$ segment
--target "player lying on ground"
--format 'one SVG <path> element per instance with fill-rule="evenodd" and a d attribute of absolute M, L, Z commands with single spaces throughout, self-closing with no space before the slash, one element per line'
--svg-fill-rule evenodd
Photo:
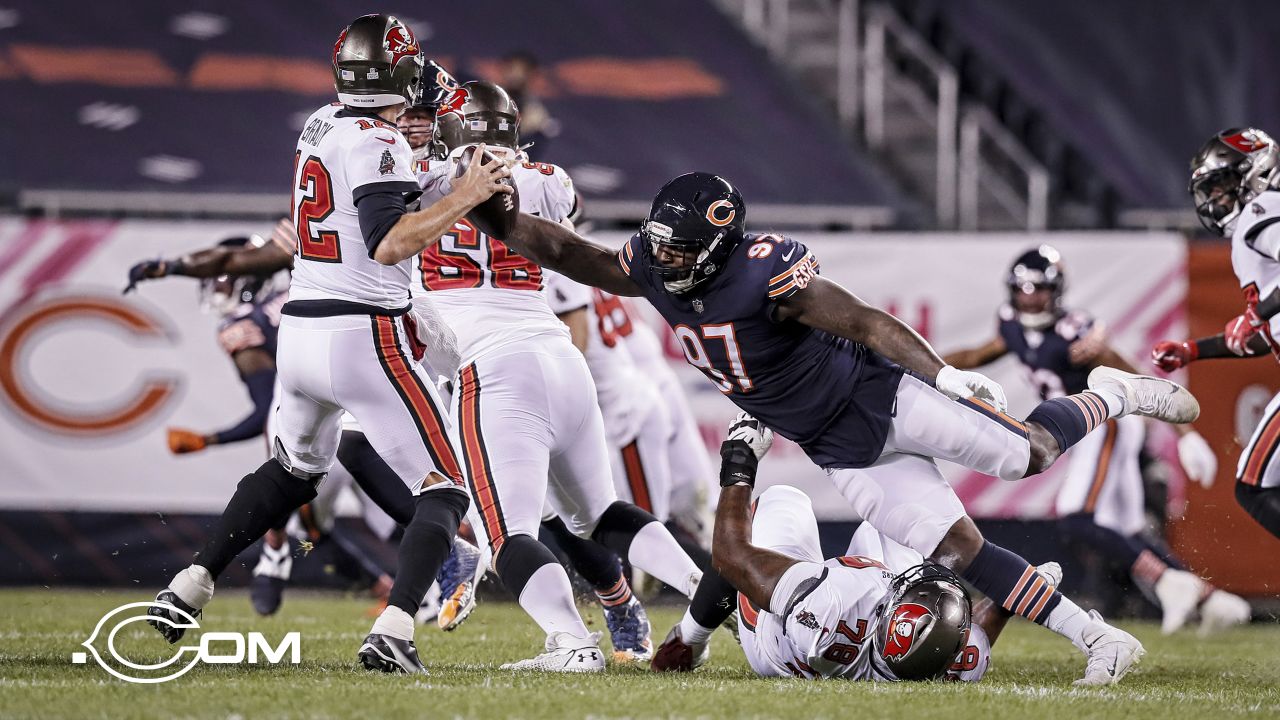
<path fill-rule="evenodd" d="M 1247 602 L 1190 573 L 1172 553 L 1147 541 L 1142 534 L 1147 525 L 1140 459 L 1147 424 L 1138 415 L 1108 420 L 1102 432 L 1091 434 L 1072 449 L 1067 473 L 1056 496 L 1056 512 L 1060 526 L 1072 541 L 1085 544 L 1129 573 L 1143 591 L 1153 597 L 1163 612 L 1162 629 L 1167 635 L 1182 627 L 1198 610 L 1202 633 L 1248 621 L 1251 612 Z M 1048 245 L 1025 251 L 1013 262 L 1006 280 L 1009 302 L 999 309 L 997 335 L 981 346 L 947 354 L 943 361 L 960 369 L 979 368 L 1011 353 L 1022 363 L 1042 400 L 1085 391 L 1088 374 L 1097 367 L 1111 366 L 1133 374 L 1137 370 L 1108 344 L 1104 326 L 1086 313 L 1064 307 L 1062 300 L 1067 278 L 1058 251 Z M 1188 425 L 1173 425 L 1181 436 L 1178 445 L 1179 457 L 1189 476 L 1207 488 L 1211 485 L 1217 473 L 1217 459 L 1205 440 Z"/>
<path fill-rule="evenodd" d="M 1264 356 L 1268 351 L 1280 359 L 1280 269 L 1280 176 L 1280 149 L 1273 138 L 1261 130 L 1230 128 L 1209 139 L 1192 160 L 1189 188 L 1200 222 L 1213 233 L 1231 238 L 1231 261 L 1244 295 L 1245 306 L 1242 314 L 1230 320 L 1221 334 L 1192 340 L 1159 342 L 1152 350 L 1154 363 L 1169 373 L 1197 360 Z M 1239 505 L 1271 534 L 1280 539 L 1280 460 L 1274 459 L 1280 440 L 1280 393 L 1269 404 L 1240 456 L 1237 467 L 1235 493 Z"/>
<path fill-rule="evenodd" d="M 1011 615 L 985 599 L 975 608 L 955 573 L 880 535 L 870 523 L 861 523 L 844 556 L 824 560 L 810 498 L 794 487 L 779 484 L 766 490 L 752 503 L 757 465 L 772 445 L 772 432 L 746 413 L 739 413 L 722 445 L 721 492 L 715 523 L 713 553 L 716 571 L 743 592 L 737 593 L 741 646 L 753 670 L 762 676 L 891 681 L 946 678 L 977 682 L 989 668 L 991 648 Z M 1057 586 L 1061 570 L 1051 562 L 1038 569 L 1044 581 Z M 684 649 L 666 644 L 660 652 L 680 652 Z"/>
<path fill-rule="evenodd" d="M 1111 418 L 1136 413 L 1183 424 L 1198 416 L 1199 405 L 1187 390 L 1169 381 L 1099 367 L 1090 374 L 1087 392 L 1043 402 L 1022 422 L 1004 414 L 1004 391 L 987 377 L 946 366 L 928 344 L 908 326 L 819 275 L 817 259 L 801 243 L 779 235 L 746 235 L 746 208 L 740 193 L 724 178 L 694 172 L 672 180 L 659 191 L 643 228 L 619 251 L 607 249 L 541 219 L 521 213 L 509 240 L 518 252 L 573 279 L 620 295 L 643 295 L 674 329 L 688 360 L 737 405 L 800 446 L 823 468 L 857 513 L 890 538 L 952 569 L 1006 609 L 1060 633 L 1088 656 L 1085 685 L 1116 682 L 1143 653 L 1141 642 L 1114 627 L 1088 643 L 1085 635 L 1099 623 L 1038 576 L 1024 559 L 985 540 L 936 466 L 935 457 L 1011 481 L 1043 471 L 1067 449 Z M 699 623 L 688 617 L 672 634 L 710 632 L 718 623 Z M 685 642 L 705 642 L 705 638 L 681 636 Z"/>

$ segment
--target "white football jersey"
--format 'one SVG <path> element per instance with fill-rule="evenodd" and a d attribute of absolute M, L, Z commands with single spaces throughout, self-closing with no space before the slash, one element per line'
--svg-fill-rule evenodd
<path fill-rule="evenodd" d="M 580 284 L 556 272 L 543 269 L 547 303 L 557 315 L 584 308 L 588 313 L 588 341 L 584 356 L 597 389 L 597 397 L 611 445 L 622 446 L 634 439 L 651 408 L 659 402 L 651 379 L 643 373 L 632 357 L 622 338 L 632 332 L 631 320 L 615 296 Z"/>
<path fill-rule="evenodd" d="M 298 242 L 290 291 L 291 300 L 345 300 L 394 310 L 408 305 L 412 258 L 390 267 L 374 261 L 361 232 L 355 201 L 368 193 L 389 190 L 407 193 L 418 191 L 410 147 L 394 125 L 369 115 L 353 112 L 336 103 L 320 108 L 309 117 L 298 140 L 293 179 L 292 218 L 297 230 Z"/>
<path fill-rule="evenodd" d="M 1260 194 L 1242 210 L 1234 225 L 1232 236 L 1231 256 L 1233 268 L 1247 299 L 1252 293 L 1256 299 L 1267 298 L 1280 284 L 1280 192 L 1268 191 Z M 1278 352 L 1277 344 L 1271 338 L 1280 339 L 1280 314 L 1269 321 L 1270 339 L 1273 352 Z"/>
<path fill-rule="evenodd" d="M 413 294 L 429 293 L 436 308 L 455 333 L 463 366 L 484 354 L 504 349 L 516 350 L 524 340 L 548 334 L 568 338 L 568 331 L 551 311 L 543 297 L 543 269 L 511 249 L 505 243 L 484 234 L 464 219 L 438 242 L 422 253 L 414 264 Z M 577 200 L 570 177 L 560 168 L 549 164 L 524 162 L 512 167 L 512 176 L 520 196 L 520 211 L 557 222 L 569 217 Z M 420 178 L 424 205 L 434 202 L 450 191 L 456 164 L 451 160 L 432 162 Z"/>

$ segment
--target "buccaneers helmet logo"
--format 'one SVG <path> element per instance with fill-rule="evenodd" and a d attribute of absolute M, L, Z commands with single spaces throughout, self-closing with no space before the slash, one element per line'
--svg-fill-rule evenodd
<path fill-rule="evenodd" d="M 396 24 L 388 29 L 384 42 L 386 48 L 392 55 L 389 65 L 394 69 L 402 58 L 419 55 L 420 50 L 415 38 L 412 33 L 406 26 Z"/>
<path fill-rule="evenodd" d="M 344 42 L 347 37 L 350 27 L 344 29 L 336 40 L 333 51 L 332 63 L 336 69 L 338 62 L 338 56 Z"/>
<path fill-rule="evenodd" d="M 455 114 L 462 118 L 462 108 L 469 100 L 469 90 L 465 87 L 458 87 L 439 107 L 436 115 Z"/>
<path fill-rule="evenodd" d="M 1248 154 L 1266 147 L 1267 143 L 1256 136 L 1256 134 L 1249 130 L 1244 130 L 1223 138 L 1222 141 L 1233 148 L 1243 153 Z"/>
<path fill-rule="evenodd" d="M 884 654 L 885 658 L 902 659 L 909 653 L 917 637 L 917 632 L 927 626 L 927 621 L 932 619 L 932 615 L 927 608 L 915 603 L 905 603 L 896 607 L 891 619 Z"/>
<path fill-rule="evenodd" d="M 718 200 L 709 206 L 706 213 L 706 219 L 712 224 L 718 227 L 726 225 L 733 221 L 736 214 L 736 210 L 731 202 L 727 200 Z M 727 214 L 718 211 L 728 208 Z"/>

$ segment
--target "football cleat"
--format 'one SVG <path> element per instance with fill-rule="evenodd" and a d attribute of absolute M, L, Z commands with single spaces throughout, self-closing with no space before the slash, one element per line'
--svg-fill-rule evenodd
<path fill-rule="evenodd" d="M 1170 568 L 1163 572 L 1155 584 L 1154 591 L 1162 612 L 1162 620 L 1161 629 L 1163 634 L 1169 635 L 1182 628 L 1190 619 L 1195 611 L 1203 592 L 1203 585 L 1201 580 L 1191 573 Z"/>
<path fill-rule="evenodd" d="M 585 638 L 578 638 L 564 632 L 554 632 L 547 637 L 544 652 L 527 660 L 503 664 L 500 668 L 506 670 L 573 673 L 576 672 L 602 672 L 605 668 L 604 655 L 599 646 L 601 633 L 591 633 Z"/>
<path fill-rule="evenodd" d="M 175 643 L 184 636 L 187 627 L 199 627 L 192 622 L 201 615 L 202 611 L 191 606 L 182 600 L 171 590 L 166 588 L 158 593 L 153 604 L 147 610 L 147 615 L 158 619 L 146 621 L 154 628 L 171 644 Z"/>
<path fill-rule="evenodd" d="M 1129 373 L 1106 366 L 1099 366 L 1089 373 L 1087 384 L 1090 389 L 1107 389 L 1121 396 L 1124 406 L 1121 415 L 1135 414 L 1177 424 L 1194 422 L 1199 416 L 1200 408 L 1198 401 L 1188 390 L 1174 382 L 1159 378 Z"/>
<path fill-rule="evenodd" d="M 457 538 L 437 577 L 440 590 L 441 605 L 436 620 L 439 627 L 445 631 L 451 631 L 462 625 L 476 607 L 476 590 L 481 551 L 470 543 Z"/>
<path fill-rule="evenodd" d="M 1096 610 L 1090 610 L 1089 615 L 1092 622 L 1085 628 L 1083 639 L 1088 659 L 1084 677 L 1074 682 L 1075 686 L 1098 686 L 1114 684 L 1122 678 L 1138 663 L 1145 653 L 1145 648 L 1135 637 L 1124 631 L 1107 624 Z"/>
<path fill-rule="evenodd" d="M 428 674 L 420 659 L 413 641 L 399 639 L 384 634 L 370 633 L 365 639 L 358 653 L 359 660 L 366 669 L 389 673 Z"/>
<path fill-rule="evenodd" d="M 1231 593 L 1219 589 L 1212 592 L 1200 606 L 1201 623 L 1198 634 L 1203 637 L 1233 625 L 1248 623 L 1251 618 L 1251 608 L 1248 602 L 1242 598 Z"/>
<path fill-rule="evenodd" d="M 633 596 L 627 602 L 608 607 L 603 607 L 606 625 L 610 634 L 613 647 L 613 658 L 615 662 L 626 663 L 648 662 L 653 656 L 653 647 L 651 639 L 651 626 L 645 610 L 637 598 Z"/>
<path fill-rule="evenodd" d="M 268 616 L 277 612 L 282 603 L 284 589 L 291 574 L 292 562 L 291 550 L 286 538 L 286 543 L 276 550 L 264 541 L 259 560 L 253 571 L 253 576 L 249 587 L 251 603 L 254 609 L 259 615 Z"/>
<path fill-rule="evenodd" d="M 658 672 L 686 672 L 694 670 L 706 663 L 710 655 L 709 643 L 686 643 L 681 634 L 678 622 L 668 634 L 665 640 L 656 650 L 650 664 L 651 670 Z"/>

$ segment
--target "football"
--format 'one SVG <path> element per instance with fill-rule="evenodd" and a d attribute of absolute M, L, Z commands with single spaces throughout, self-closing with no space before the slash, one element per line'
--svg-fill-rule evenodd
<path fill-rule="evenodd" d="M 513 188 L 512 194 L 495 194 L 472 209 L 465 218 L 478 229 L 491 237 L 501 240 L 505 239 L 514 227 L 520 208 L 518 191 L 512 183 L 511 177 L 502 181 Z M 454 176 L 456 178 L 461 177 L 467 170 L 474 157 L 477 145 L 463 149 Z M 482 162 L 487 163 L 496 157 L 486 150 Z"/>

